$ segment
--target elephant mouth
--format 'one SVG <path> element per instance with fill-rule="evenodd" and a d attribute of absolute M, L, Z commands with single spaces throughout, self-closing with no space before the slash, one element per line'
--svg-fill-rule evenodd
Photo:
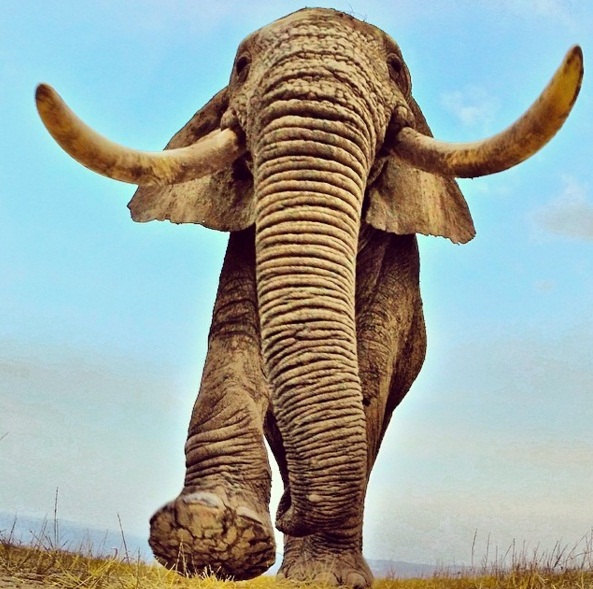
<path fill-rule="evenodd" d="M 531 107 L 515 122 L 497 135 L 471 143 L 452 143 L 437 140 L 421 133 L 409 126 L 404 126 L 384 148 L 385 152 L 392 154 L 425 171 L 455 177 L 476 177 L 500 172 L 520 163 L 541 149 L 559 130 L 568 116 L 579 93 L 583 74 L 583 59 L 581 47 L 576 46 L 570 49 L 549 83 Z M 107 177 L 137 185 L 176 184 L 199 178 L 229 166 L 247 151 L 244 136 L 230 129 L 216 130 L 191 146 L 158 152 L 148 152 L 124 147 L 107 139 L 94 131 L 76 116 L 51 86 L 42 83 L 36 90 L 37 108 L 43 123 L 56 141 L 66 152 L 84 166 Z"/>

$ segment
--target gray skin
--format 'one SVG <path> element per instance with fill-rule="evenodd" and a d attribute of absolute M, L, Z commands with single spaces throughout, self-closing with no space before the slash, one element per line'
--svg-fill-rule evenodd
<path fill-rule="evenodd" d="M 410 78 L 397 44 L 382 31 L 345 14 L 325 9 L 304 9 L 251 34 L 239 47 L 230 82 L 174 137 L 167 147 L 188 146 L 217 127 L 231 128 L 245 137 L 248 152 L 229 169 L 182 185 L 139 188 L 129 206 L 135 220 L 168 219 L 174 222 L 192 222 L 231 232 L 209 334 L 209 346 L 200 389 L 191 419 L 186 447 L 186 475 L 182 493 L 152 516 L 150 543 L 159 561 L 188 575 L 210 570 L 221 576 L 248 579 L 264 572 L 276 558 L 269 506 L 271 477 L 264 436 L 281 470 L 285 489 L 275 524 L 286 536 L 281 576 L 362 587 L 370 586 L 373 577 L 362 555 L 363 504 L 369 476 L 392 413 L 408 391 L 423 363 L 426 341 L 419 285 L 419 258 L 415 233 L 445 236 L 460 244 L 474 237 L 474 228 L 465 202 L 453 179 L 424 173 L 381 151 L 383 143 L 405 124 L 431 134 L 411 93 Z"/>

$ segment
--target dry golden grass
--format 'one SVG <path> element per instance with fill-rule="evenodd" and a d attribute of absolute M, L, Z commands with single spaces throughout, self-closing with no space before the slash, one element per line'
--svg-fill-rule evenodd
<path fill-rule="evenodd" d="M 93 555 L 92 546 L 82 546 L 75 550 L 60 544 L 58 525 L 56 521 L 48 534 L 47 526 L 37 534 L 37 540 L 30 546 L 22 545 L 14 536 L 14 530 L 0 531 L 0 589 L 47 587 L 110 589 L 232 589 L 236 587 L 246 589 L 282 589 L 308 586 L 284 581 L 277 581 L 273 576 L 264 576 L 254 580 L 241 582 L 221 581 L 212 576 L 187 579 L 156 564 L 147 564 L 128 555 L 123 536 L 123 556 L 100 557 Z M 373 589 L 593 589 L 593 534 L 571 549 L 556 546 L 551 553 L 526 555 L 525 550 L 516 551 L 514 545 L 493 564 L 483 563 L 477 571 L 454 575 L 445 572 L 426 579 L 382 579 L 375 582 Z"/>

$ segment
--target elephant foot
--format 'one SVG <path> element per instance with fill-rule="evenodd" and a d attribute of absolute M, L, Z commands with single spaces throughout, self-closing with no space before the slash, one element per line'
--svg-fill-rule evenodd
<path fill-rule="evenodd" d="M 210 574 L 226 579 L 246 580 L 258 576 L 267 570 L 275 562 L 275 546 L 273 530 L 267 507 L 260 504 L 249 495 L 228 491 L 221 487 L 205 489 L 184 490 L 180 496 L 164 506 L 151 517 L 149 543 L 158 561 L 165 566 L 187 576 Z"/>
<path fill-rule="evenodd" d="M 359 548 L 335 545 L 326 534 L 314 534 L 303 538 L 285 537 L 285 552 L 283 562 L 277 576 L 277 578 L 328 586 L 346 586 L 355 589 L 367 589 L 373 584 L 373 576 Z"/>

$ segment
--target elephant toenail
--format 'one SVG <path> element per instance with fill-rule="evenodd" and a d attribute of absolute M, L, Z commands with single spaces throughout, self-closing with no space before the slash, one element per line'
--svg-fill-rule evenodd
<path fill-rule="evenodd" d="M 224 508 L 224 504 L 222 500 L 216 495 L 212 493 L 202 491 L 198 491 L 193 493 L 181 495 L 183 502 L 187 504 L 196 503 L 200 503 L 209 507 L 212 507 L 222 509 Z"/>

